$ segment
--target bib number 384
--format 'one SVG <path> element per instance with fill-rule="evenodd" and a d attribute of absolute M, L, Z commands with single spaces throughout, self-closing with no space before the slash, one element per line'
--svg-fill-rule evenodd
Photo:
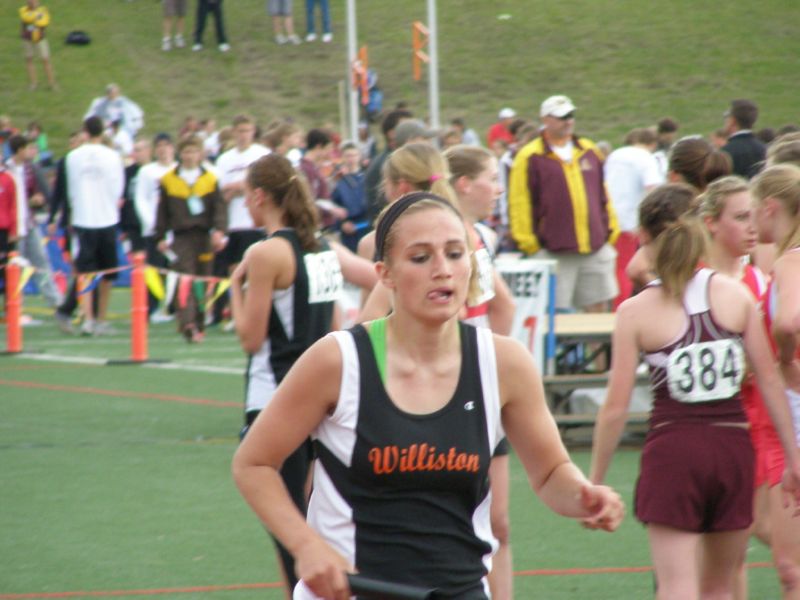
<path fill-rule="evenodd" d="M 668 384 L 671 396 L 677 400 L 689 403 L 712 401 L 730 398 L 739 391 L 745 371 L 744 355 L 740 342 L 733 340 L 718 340 L 714 341 L 696 343 L 673 352 L 669 355 L 667 366 Z"/>

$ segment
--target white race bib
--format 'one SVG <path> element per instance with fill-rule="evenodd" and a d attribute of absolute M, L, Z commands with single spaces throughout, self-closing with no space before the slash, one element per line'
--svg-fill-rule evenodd
<path fill-rule="evenodd" d="M 696 343 L 673 351 L 669 356 L 667 362 L 668 385 L 671 396 L 678 401 L 689 403 L 704 402 L 730 398 L 739 392 L 746 368 L 744 354 L 741 344 L 738 340 L 728 339 Z"/>
<path fill-rule="evenodd" d="M 337 301 L 343 292 L 343 278 L 340 265 L 335 251 L 325 251 L 319 253 L 303 255 L 309 284 L 308 302 L 311 304 Z"/>

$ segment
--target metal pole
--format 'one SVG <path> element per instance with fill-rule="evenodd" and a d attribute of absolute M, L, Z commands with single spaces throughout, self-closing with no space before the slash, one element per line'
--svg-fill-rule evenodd
<path fill-rule="evenodd" d="M 349 92 L 348 96 L 349 102 L 349 136 L 352 141 L 357 141 L 358 137 L 359 103 L 359 92 L 352 84 L 352 67 L 356 59 L 357 49 L 356 0 L 347 0 L 347 58 L 348 60 L 346 81 Z"/>
<path fill-rule="evenodd" d="M 428 42 L 429 58 L 429 100 L 430 126 L 434 129 L 440 128 L 439 103 L 438 59 L 438 37 L 436 7 L 436 0 L 427 0 L 429 40 Z"/>

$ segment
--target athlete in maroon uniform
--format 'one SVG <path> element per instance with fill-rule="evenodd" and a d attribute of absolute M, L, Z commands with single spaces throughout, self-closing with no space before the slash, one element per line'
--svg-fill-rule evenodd
<path fill-rule="evenodd" d="M 642 455 L 641 474 L 636 490 L 636 516 L 647 525 L 659 597 L 693 600 L 703 596 L 731 597 L 734 577 L 744 557 L 752 515 L 754 457 L 739 391 L 745 374 L 745 354 L 752 365 L 786 451 L 788 469 L 784 486 L 800 504 L 800 454 L 795 444 L 785 393 L 769 355 L 767 338 L 753 298 L 737 280 L 697 266 L 706 251 L 704 227 L 694 218 L 683 218 L 660 234 L 654 267 L 660 278 L 619 307 L 612 341 L 614 350 L 607 398 L 596 423 L 590 479 L 598 483 L 604 479 L 624 426 L 641 351 L 649 367 L 654 400 L 649 432 Z M 702 544 L 704 560 L 702 566 L 698 566 L 697 551 Z"/>

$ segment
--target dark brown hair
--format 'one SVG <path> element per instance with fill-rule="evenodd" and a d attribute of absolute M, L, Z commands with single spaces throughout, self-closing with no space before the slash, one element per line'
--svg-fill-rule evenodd
<path fill-rule="evenodd" d="M 718 178 L 732 173 L 732 160 L 728 154 L 714 148 L 711 144 L 701 137 L 688 137 L 680 140 L 672 147 L 669 156 L 669 170 L 678 174 L 688 183 L 703 191 L 710 182 Z"/>
<path fill-rule="evenodd" d="M 648 193 L 639 205 L 639 223 L 642 230 L 646 231 L 652 240 L 656 239 L 668 225 L 675 222 L 685 214 L 695 212 L 697 204 L 697 190 L 691 186 L 681 183 L 672 183 L 659 186 Z"/>

